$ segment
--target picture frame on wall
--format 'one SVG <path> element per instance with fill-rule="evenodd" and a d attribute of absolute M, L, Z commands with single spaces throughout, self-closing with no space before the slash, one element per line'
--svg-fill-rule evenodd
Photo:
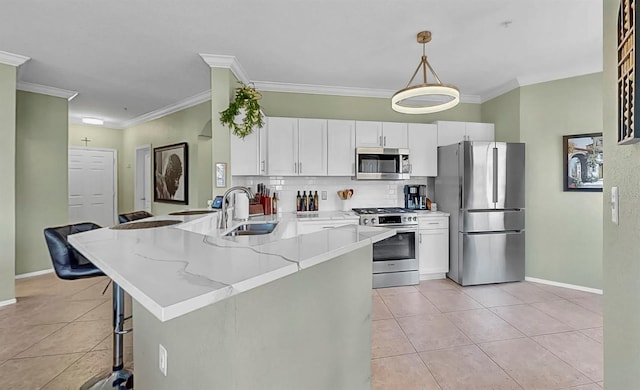
<path fill-rule="evenodd" d="M 602 192 L 603 184 L 603 138 L 602 133 L 590 133 L 586 134 L 569 135 L 563 136 L 563 191 Z"/>
<path fill-rule="evenodd" d="M 184 142 L 170 145 L 154 148 L 154 201 L 157 202 L 181 204 L 188 205 L 188 144 Z"/>

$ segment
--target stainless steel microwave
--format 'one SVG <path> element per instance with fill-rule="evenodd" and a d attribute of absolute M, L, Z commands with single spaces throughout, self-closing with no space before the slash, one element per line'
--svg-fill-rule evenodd
<path fill-rule="evenodd" d="M 410 177 L 409 149 L 368 147 L 360 147 L 356 149 L 356 179 L 371 180 L 402 180 L 411 178 Z"/>

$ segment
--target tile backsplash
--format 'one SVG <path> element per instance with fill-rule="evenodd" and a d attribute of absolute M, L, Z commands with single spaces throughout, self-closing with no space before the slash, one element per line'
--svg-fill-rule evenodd
<path fill-rule="evenodd" d="M 258 183 L 263 183 L 269 188 L 276 191 L 279 201 L 279 211 L 285 212 L 296 211 L 296 197 L 298 190 L 302 196 L 303 191 L 318 191 L 320 211 L 327 211 L 366 207 L 404 207 L 403 186 L 407 184 L 427 184 L 427 196 L 433 200 L 434 186 L 434 179 L 425 177 L 415 177 L 409 180 L 397 181 L 372 181 L 354 180 L 349 177 L 288 177 L 274 176 L 270 177 L 262 176 L 232 176 L 233 185 L 240 185 L 248 187 L 255 191 Z M 354 189 L 354 196 L 346 202 L 338 198 L 337 190 Z M 322 200 L 322 191 L 327 191 L 327 200 Z"/>

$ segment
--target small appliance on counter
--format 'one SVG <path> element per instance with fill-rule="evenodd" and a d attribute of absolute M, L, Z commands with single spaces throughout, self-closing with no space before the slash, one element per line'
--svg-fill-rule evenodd
<path fill-rule="evenodd" d="M 412 210 L 428 210 L 430 202 L 426 195 L 427 190 L 425 185 L 404 185 L 404 192 L 405 208 Z"/>

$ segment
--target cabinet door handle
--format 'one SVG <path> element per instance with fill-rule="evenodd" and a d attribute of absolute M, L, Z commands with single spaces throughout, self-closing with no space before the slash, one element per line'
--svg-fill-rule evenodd
<path fill-rule="evenodd" d="M 421 245 L 422 241 L 422 236 L 424 235 L 420 234 L 419 235 L 419 242 Z"/>
<path fill-rule="evenodd" d="M 379 144 L 380 146 L 384 146 L 383 143 L 383 141 L 382 136 L 379 136 Z"/>
<path fill-rule="evenodd" d="M 383 139 L 383 146 L 386 146 L 386 136 L 384 136 Z"/>
<path fill-rule="evenodd" d="M 261 163 L 261 172 L 265 172 L 265 160 L 262 160 Z"/>
<path fill-rule="evenodd" d="M 294 173 L 297 173 L 297 163 L 294 162 Z"/>
<path fill-rule="evenodd" d="M 300 161 L 299 166 L 299 173 L 302 173 L 302 164 Z"/>

